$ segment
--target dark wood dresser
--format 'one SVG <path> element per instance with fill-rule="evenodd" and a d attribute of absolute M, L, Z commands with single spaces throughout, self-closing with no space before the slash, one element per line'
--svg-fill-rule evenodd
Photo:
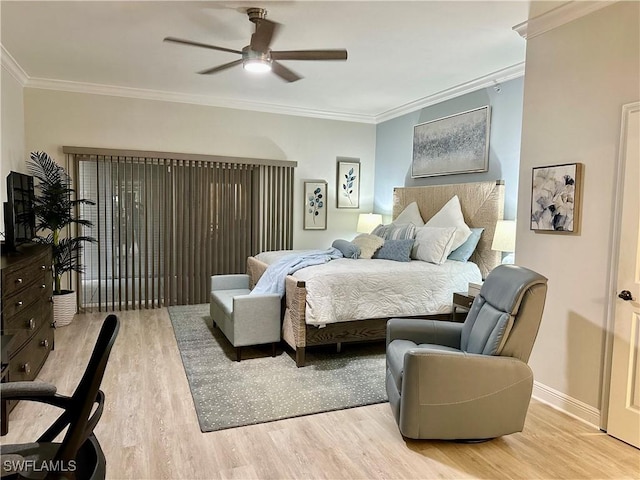
<path fill-rule="evenodd" d="M 1 256 L 0 295 L 1 326 L 2 334 L 12 336 L 7 354 L 8 370 L 3 381 L 12 381 L 33 380 L 44 364 L 54 343 L 54 333 L 52 291 L 53 285 L 50 248 L 39 244 L 21 245 L 19 253 Z M 7 409 L 3 408 L 5 415 L 16 405 L 10 401 Z"/>

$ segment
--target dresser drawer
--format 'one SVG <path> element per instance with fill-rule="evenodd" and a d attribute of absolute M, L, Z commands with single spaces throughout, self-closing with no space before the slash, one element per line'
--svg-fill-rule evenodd
<path fill-rule="evenodd" d="M 33 339 L 28 343 L 10 360 L 9 381 L 29 381 L 34 379 L 40 370 L 53 346 L 54 334 L 54 329 L 46 324 L 38 331 Z"/>
<path fill-rule="evenodd" d="M 5 296 L 2 301 L 3 305 L 3 314 L 5 322 L 10 321 L 17 314 L 25 310 L 31 305 L 35 303 L 39 303 L 43 301 L 48 302 L 51 296 L 52 290 L 51 282 L 45 282 L 43 278 L 38 278 L 39 281 L 33 283 L 11 296 Z"/>
<path fill-rule="evenodd" d="M 18 313 L 6 322 L 3 331 L 4 334 L 14 335 L 11 346 L 10 358 L 17 351 L 44 325 L 50 326 L 52 322 L 52 316 L 50 312 L 50 308 L 39 303 L 35 303 Z"/>
<path fill-rule="evenodd" d="M 2 279 L 3 295 L 5 298 L 23 290 L 28 286 L 34 283 L 50 283 L 51 279 L 51 269 L 50 262 L 44 255 L 35 262 L 24 266 L 18 269 L 12 269 L 4 274 Z"/>

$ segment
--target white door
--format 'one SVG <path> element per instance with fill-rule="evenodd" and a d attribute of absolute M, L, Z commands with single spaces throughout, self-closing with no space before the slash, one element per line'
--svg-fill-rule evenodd
<path fill-rule="evenodd" d="M 623 188 L 620 228 L 620 235 L 614 332 L 607 432 L 614 437 L 640 448 L 640 242 L 640 102 L 624 106 L 623 113 L 621 155 L 625 155 L 620 163 L 623 170 L 622 180 Z"/>

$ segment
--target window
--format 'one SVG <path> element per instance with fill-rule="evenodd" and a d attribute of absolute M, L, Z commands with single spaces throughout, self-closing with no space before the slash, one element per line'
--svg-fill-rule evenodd
<path fill-rule="evenodd" d="M 290 249 L 292 240 L 293 170 L 296 162 L 271 162 L 260 160 L 227 158 L 145 152 L 121 152 L 65 147 L 65 151 L 76 164 L 78 197 L 92 199 L 97 204 L 83 207 L 80 216 L 93 222 L 93 228 L 82 233 L 95 237 L 99 242 L 85 245 L 82 258 L 85 271 L 79 278 L 81 308 L 85 310 L 118 310 L 209 302 L 210 276 L 216 274 L 244 273 L 246 266 L 246 258 L 264 250 Z"/>

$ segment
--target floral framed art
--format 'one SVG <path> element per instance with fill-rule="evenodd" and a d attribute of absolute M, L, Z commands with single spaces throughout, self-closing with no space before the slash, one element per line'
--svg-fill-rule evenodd
<path fill-rule="evenodd" d="M 327 206 L 326 202 L 327 194 L 327 182 L 323 180 L 308 180 L 304 182 L 304 199 L 305 203 L 304 207 L 303 230 L 326 230 L 327 226 Z"/>
<path fill-rule="evenodd" d="M 339 159 L 337 165 L 337 208 L 359 208 L 360 173 L 360 162 L 356 159 Z"/>
<path fill-rule="evenodd" d="M 577 233 L 579 228 L 580 198 L 582 175 L 582 164 L 578 163 L 566 164 L 532 168 L 531 222 L 530 226 L 531 230 L 553 232 Z"/>

